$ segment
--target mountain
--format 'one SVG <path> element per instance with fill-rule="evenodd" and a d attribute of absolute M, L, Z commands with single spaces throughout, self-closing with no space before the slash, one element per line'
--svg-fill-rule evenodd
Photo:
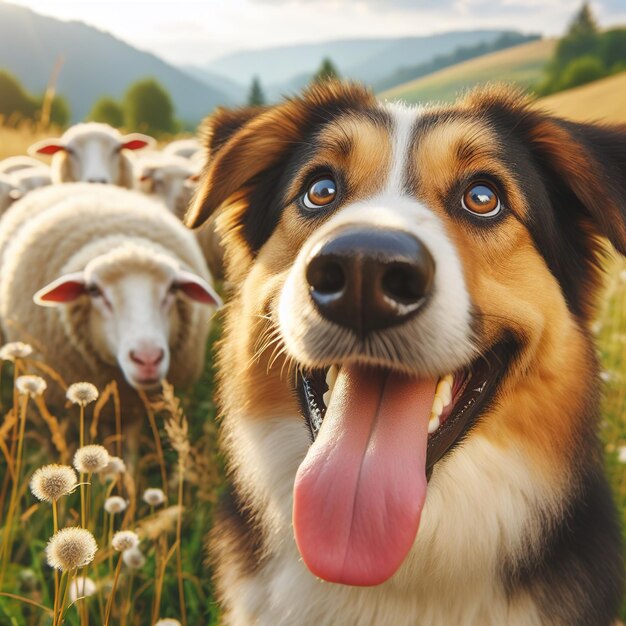
<path fill-rule="evenodd" d="M 223 76 L 247 86 L 254 76 L 259 76 L 263 85 L 268 86 L 267 93 L 289 89 L 290 82 L 297 77 L 314 73 L 324 57 L 329 57 L 343 76 L 372 84 L 387 76 L 400 67 L 426 62 L 438 55 L 450 53 L 462 46 L 471 46 L 482 42 L 489 43 L 512 31 L 496 30 L 450 32 L 430 36 L 395 38 L 341 40 L 319 43 L 283 46 L 264 49 L 235 52 L 215 59 L 198 69 Z"/>
<path fill-rule="evenodd" d="M 109 34 L 80 22 L 67 22 L 43 16 L 23 7 L 0 2 L 0 68 L 4 68 L 16 75 L 28 90 L 36 94 L 44 92 L 58 59 L 62 58 L 63 62 L 57 84 L 57 92 L 66 97 L 70 104 L 73 122 L 84 119 L 96 98 L 105 95 L 120 99 L 131 83 L 145 77 L 155 77 L 169 92 L 176 108 L 176 116 L 188 124 L 195 124 L 216 106 L 232 104 L 233 100 L 226 92 L 197 79 L 151 54 L 138 50 Z"/>

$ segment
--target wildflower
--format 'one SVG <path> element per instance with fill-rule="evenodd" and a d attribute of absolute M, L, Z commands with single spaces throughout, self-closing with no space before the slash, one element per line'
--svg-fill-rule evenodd
<path fill-rule="evenodd" d="M 66 395 L 67 399 L 73 403 L 83 407 L 95 401 L 98 397 L 98 390 L 94 385 L 88 382 L 79 382 L 71 385 L 67 390 Z"/>
<path fill-rule="evenodd" d="M 626 446 L 623 445 L 618 447 L 618 459 L 620 463 L 626 463 Z"/>
<path fill-rule="evenodd" d="M 58 500 L 59 498 L 72 492 L 77 484 L 77 478 L 73 469 L 69 466 L 50 464 L 42 467 L 36 470 L 31 479 L 30 486 L 31 491 L 35 497 L 42 501 L 53 502 Z"/>
<path fill-rule="evenodd" d="M 78 527 L 72 527 L 59 530 L 49 541 L 46 550 L 47 561 L 50 566 L 64 572 L 74 570 L 87 565 L 93 561 L 97 549 L 97 545 L 93 536 L 88 530 Z"/>
<path fill-rule="evenodd" d="M 122 556 L 124 564 L 130 569 L 141 569 L 145 565 L 146 559 L 142 552 L 138 547 L 134 547 L 123 551 Z"/>
<path fill-rule="evenodd" d="M 157 506 L 165 502 L 166 497 L 162 489 L 158 488 L 147 488 L 144 492 L 142 497 L 145 503 L 151 506 Z"/>
<path fill-rule="evenodd" d="M 97 589 L 95 582 L 91 579 L 87 577 L 78 577 L 70 584 L 69 593 L 71 602 L 74 602 L 80 598 L 92 596 L 96 593 Z"/>
<path fill-rule="evenodd" d="M 26 358 L 32 354 L 33 348 L 28 344 L 20 342 L 12 342 L 6 344 L 0 348 L 0 360 L 10 361 L 14 361 L 17 359 L 21 359 Z"/>
<path fill-rule="evenodd" d="M 15 386 L 19 393 L 23 395 L 30 395 L 31 398 L 42 395 L 47 387 L 46 381 L 41 377 L 34 375 L 22 375 L 17 378 L 15 382 Z"/>
<path fill-rule="evenodd" d="M 123 512 L 127 507 L 127 502 L 122 497 L 118 496 L 111 496 L 105 500 L 104 507 L 105 511 L 110 514 L 115 514 Z"/>
<path fill-rule="evenodd" d="M 87 445 L 78 449 L 74 457 L 73 464 L 77 471 L 81 473 L 97 473 L 105 469 L 109 462 L 109 455 L 107 450 L 101 445 Z"/>
<path fill-rule="evenodd" d="M 600 378 L 604 383 L 609 382 L 613 379 L 612 378 L 611 372 L 607 371 L 604 371 L 600 372 Z"/>
<path fill-rule="evenodd" d="M 124 462 L 120 457 L 114 456 L 109 456 L 109 461 L 105 468 L 99 474 L 106 480 L 114 480 L 117 476 L 126 472 L 126 466 Z"/>
<path fill-rule="evenodd" d="M 115 550 L 121 552 L 137 547 L 139 543 L 139 538 L 135 532 L 131 531 L 117 531 L 112 538 L 112 545 Z"/>
<path fill-rule="evenodd" d="M 181 622 L 175 619 L 171 618 L 166 618 L 162 619 L 159 619 L 155 624 L 155 626 L 181 626 Z"/>

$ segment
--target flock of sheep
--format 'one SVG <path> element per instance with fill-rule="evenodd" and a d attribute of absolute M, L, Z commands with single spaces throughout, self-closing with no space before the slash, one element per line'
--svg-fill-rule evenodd
<path fill-rule="evenodd" d="M 166 377 L 175 385 L 188 385 L 200 375 L 213 309 L 220 305 L 207 260 L 218 258 L 216 238 L 211 230 L 196 235 L 180 222 L 203 164 L 203 152 L 195 140 L 177 140 L 157 152 L 154 139 L 137 133 L 123 135 L 105 124 L 90 123 L 73 126 L 59 138 L 44 140 L 30 147 L 30 154 L 52 155 L 51 167 L 31 157 L 17 156 L 0 161 L 0 342 L 24 341 L 32 344 L 68 383 L 87 379 L 101 388 L 113 379 L 139 390 L 155 387 Z M 60 388 L 56 400 L 62 401 Z"/>

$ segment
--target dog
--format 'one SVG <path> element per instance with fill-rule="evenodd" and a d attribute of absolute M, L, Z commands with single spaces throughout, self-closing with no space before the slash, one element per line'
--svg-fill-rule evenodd
<path fill-rule="evenodd" d="M 608 243 L 626 255 L 626 127 L 577 124 L 543 113 L 518 92 L 498 86 L 472 92 L 453 105 L 422 108 L 379 102 L 367 89 L 354 84 L 327 81 L 273 107 L 217 111 L 204 125 L 209 160 L 186 222 L 196 228 L 215 213 L 225 249 L 227 282 L 233 287 L 218 355 L 222 443 L 231 483 L 210 536 L 210 552 L 225 625 L 396 626 L 607 626 L 617 617 L 624 582 L 619 523 L 604 472 L 598 437 L 599 368 L 590 327 Z"/>

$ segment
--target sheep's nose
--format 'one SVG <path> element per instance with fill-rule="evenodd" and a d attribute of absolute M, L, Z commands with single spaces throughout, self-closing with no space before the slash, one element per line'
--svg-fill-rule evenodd
<path fill-rule="evenodd" d="M 384 329 L 402 323 L 417 313 L 431 293 L 435 275 L 435 262 L 427 247 L 413 235 L 399 230 L 350 227 L 333 234 L 314 249 L 308 260 L 306 274 L 311 296 L 319 312 L 330 321 L 352 330 L 361 337 L 372 331 Z"/>
<path fill-rule="evenodd" d="M 157 367 L 163 360 L 166 352 L 160 348 L 145 348 L 140 350 L 131 350 L 129 354 L 131 361 L 140 366 L 147 367 Z"/>
<path fill-rule="evenodd" d="M 104 178 L 99 178 L 91 177 L 93 178 L 88 178 L 87 181 L 89 183 L 104 184 L 108 184 L 108 180 Z"/>

